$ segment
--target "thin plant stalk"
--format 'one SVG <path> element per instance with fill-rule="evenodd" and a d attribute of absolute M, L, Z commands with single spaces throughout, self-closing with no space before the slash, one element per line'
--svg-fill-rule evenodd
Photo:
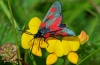
<path fill-rule="evenodd" d="M 87 56 L 76 65 L 79 65 L 87 59 L 97 52 L 100 51 L 100 48 L 96 50 Z"/>
<path fill-rule="evenodd" d="M 10 18 L 11 18 L 10 15 L 10 13 L 7 7 L 3 1 L 1 0 L 0 1 L 0 6 L 5 13 L 7 17 L 11 20 Z M 17 23 L 15 19 L 14 18 L 14 22 L 16 29 L 17 27 L 19 31 L 20 29 L 20 28 Z M 13 23 L 11 21 L 9 22 Z"/>
<path fill-rule="evenodd" d="M 10 0 L 8 0 L 8 5 L 10 12 L 11 17 L 12 25 L 14 32 L 15 39 L 16 43 L 17 46 L 18 44 L 18 42 L 17 35 L 14 23 L 14 20 L 11 7 L 10 2 Z M 20 51 L 18 47 L 18 55 L 20 59 Z M 19 61 L 19 65 L 22 65 L 21 61 L 20 63 Z"/>
<path fill-rule="evenodd" d="M 66 65 L 66 61 L 67 59 L 65 55 L 64 58 L 63 65 Z"/>

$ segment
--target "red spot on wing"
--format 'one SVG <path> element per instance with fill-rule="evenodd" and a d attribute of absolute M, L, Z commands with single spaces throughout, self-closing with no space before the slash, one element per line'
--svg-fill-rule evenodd
<path fill-rule="evenodd" d="M 52 30 L 49 31 L 54 31 L 61 30 L 63 29 L 57 26 L 53 25 L 52 27 L 48 27 Z"/>
<path fill-rule="evenodd" d="M 61 29 L 59 26 L 61 22 L 62 18 L 62 16 L 59 16 L 48 28 L 52 29 L 52 31 L 55 31 Z"/>
<path fill-rule="evenodd" d="M 67 33 L 66 32 L 62 32 L 61 35 L 63 36 L 67 36 Z"/>
<path fill-rule="evenodd" d="M 47 33 L 43 36 L 46 38 L 48 38 L 50 35 L 50 33 Z"/>
<path fill-rule="evenodd" d="M 56 8 L 54 7 L 52 7 L 50 11 L 51 12 L 56 12 Z"/>
<path fill-rule="evenodd" d="M 42 22 L 40 26 L 41 28 L 46 27 L 46 23 L 44 22 L 43 23 Z"/>
<path fill-rule="evenodd" d="M 62 31 L 57 31 L 55 35 L 56 36 L 60 34 L 61 32 Z"/>
<path fill-rule="evenodd" d="M 46 17 L 49 18 L 51 21 L 54 17 L 54 15 L 51 15 Z"/>

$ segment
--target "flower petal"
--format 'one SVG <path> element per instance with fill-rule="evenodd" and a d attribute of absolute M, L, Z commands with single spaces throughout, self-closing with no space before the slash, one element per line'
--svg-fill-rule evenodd
<path fill-rule="evenodd" d="M 73 52 L 70 52 L 68 55 L 68 60 L 74 64 L 77 64 L 78 60 L 79 59 L 77 54 Z"/>
<path fill-rule="evenodd" d="M 42 48 L 46 48 L 47 44 L 48 43 L 44 42 L 44 38 L 40 39 L 42 38 L 35 38 L 34 45 L 37 45 Z"/>
<path fill-rule="evenodd" d="M 37 30 L 33 29 L 27 29 L 29 30 L 25 30 L 31 33 L 32 34 L 36 34 L 37 32 Z"/>
<path fill-rule="evenodd" d="M 41 20 L 37 17 L 35 17 L 33 18 L 29 21 L 29 27 L 31 31 L 29 32 L 34 33 L 35 32 L 36 34 L 39 28 L 41 23 Z"/>
<path fill-rule="evenodd" d="M 32 41 L 29 40 L 32 40 L 33 39 L 33 36 L 32 35 L 29 35 L 25 33 L 23 33 L 21 38 L 21 44 L 24 49 L 29 49 L 30 48 L 30 43 L 32 43 Z M 30 41 L 30 42 L 29 42 Z"/>
<path fill-rule="evenodd" d="M 67 42 L 66 40 L 62 40 L 62 42 L 64 49 L 64 55 L 67 55 L 71 50 L 70 46 Z"/>
<path fill-rule="evenodd" d="M 47 43 L 43 40 L 45 39 L 43 37 L 40 42 L 40 47 L 42 48 L 46 48 L 47 47 Z"/>
<path fill-rule="evenodd" d="M 47 45 L 46 50 L 50 53 L 54 52 L 55 46 L 57 39 L 51 37 L 47 38 L 46 42 L 47 40 Z"/>
<path fill-rule="evenodd" d="M 54 53 L 59 57 L 63 56 L 64 52 L 64 48 L 62 42 L 60 40 L 56 40 L 58 41 L 54 44 L 56 44 L 55 47 Z"/>
<path fill-rule="evenodd" d="M 80 43 L 83 44 L 89 39 L 89 37 L 86 33 L 85 31 L 81 31 L 80 35 L 77 37 L 80 39 Z"/>
<path fill-rule="evenodd" d="M 68 54 L 68 51 L 77 51 L 79 48 L 80 47 L 80 42 L 78 37 L 68 36 L 63 38 L 62 43 L 64 43 L 65 45 L 63 45 L 68 47 L 65 47 L 67 49 L 65 50 L 66 54 Z M 65 42 L 64 42 L 65 41 Z M 66 44 L 65 43 L 66 43 Z"/>
<path fill-rule="evenodd" d="M 42 55 L 42 53 L 40 47 L 37 45 L 33 45 L 32 52 L 33 54 L 41 57 Z"/>
<path fill-rule="evenodd" d="M 35 38 L 34 45 L 36 45 L 40 47 L 40 40 L 41 42 L 40 38 Z"/>
<path fill-rule="evenodd" d="M 57 61 L 58 57 L 57 58 L 56 54 L 49 54 L 46 60 L 46 64 L 49 65 L 53 64 Z"/>

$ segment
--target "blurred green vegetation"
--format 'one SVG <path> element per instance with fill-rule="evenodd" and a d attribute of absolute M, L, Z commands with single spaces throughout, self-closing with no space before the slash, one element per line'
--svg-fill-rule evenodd
<path fill-rule="evenodd" d="M 93 0 L 95 1 L 90 0 L 60 0 L 60 1 L 62 5 L 62 9 L 63 19 L 62 23 L 64 23 L 78 35 L 83 30 L 88 34 L 90 38 L 88 42 L 81 46 L 81 47 L 77 52 L 79 56 L 79 63 L 80 61 L 81 63 L 82 59 L 87 58 L 84 61 L 79 65 L 100 65 L 100 33 L 100 0 Z M 20 30 L 25 26 L 27 27 L 29 20 L 33 17 L 39 17 L 42 21 L 44 17 L 48 10 L 52 4 L 52 3 L 56 1 L 57 0 L 10 0 L 11 5 L 14 18 L 16 22 L 16 24 L 15 24 L 17 28 L 16 28 L 17 32 L 18 44 L 20 49 L 21 57 L 25 59 L 26 62 L 30 65 L 34 64 L 33 63 L 33 62 L 28 55 L 27 50 L 23 51 L 25 50 L 21 47 L 21 35 L 22 33 L 17 30 L 17 29 L 21 29 Z M 14 37 L 14 33 L 11 22 L 9 9 L 8 6 L 7 0 L 0 0 L 0 45 L 5 44 L 3 43 L 11 42 L 16 43 Z M 36 62 L 37 65 L 45 65 L 46 59 L 46 55 L 48 54 L 44 52 L 46 52 L 43 48 L 43 53 L 44 53 L 43 57 L 39 58 L 41 57 L 34 56 L 34 58 Z M 65 59 L 59 58 L 57 62 L 53 65 L 62 65 L 62 64 L 64 60 Z M 4 63 L 1 59 L 0 61 L 0 65 L 11 65 L 11 63 Z M 66 65 L 74 65 L 67 60 L 66 60 Z M 27 55 L 27 59 L 24 58 L 25 53 Z M 88 56 L 89 54 L 90 56 L 91 57 L 85 58 Z M 92 3 L 90 2 L 92 1 Z M 94 5 L 95 3 L 95 7 Z M 92 54 L 94 55 L 91 55 Z"/>

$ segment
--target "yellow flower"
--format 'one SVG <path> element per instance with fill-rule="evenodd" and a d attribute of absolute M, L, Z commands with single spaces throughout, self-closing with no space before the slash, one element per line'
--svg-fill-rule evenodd
<path fill-rule="evenodd" d="M 78 55 L 74 52 L 70 52 L 68 55 L 68 60 L 74 64 L 77 64 L 78 60 Z"/>
<path fill-rule="evenodd" d="M 52 64 L 56 62 L 58 57 L 57 58 L 56 54 L 50 54 L 47 58 L 46 64 L 48 65 Z"/>
<path fill-rule="evenodd" d="M 64 50 L 62 42 L 59 40 L 51 37 L 46 40 L 48 43 L 48 47 L 47 45 L 46 50 L 50 53 L 54 53 L 59 57 L 63 56 Z"/>
<path fill-rule="evenodd" d="M 21 44 L 24 49 L 30 49 L 34 55 L 41 56 L 42 56 L 42 53 L 40 47 L 43 48 L 47 47 L 46 46 L 46 42 L 44 42 L 44 38 L 43 37 L 40 41 L 40 38 L 38 38 L 34 39 L 34 33 L 35 35 L 38 31 L 40 24 L 41 24 L 41 20 L 39 18 L 35 17 L 31 19 L 29 23 L 29 29 L 25 31 L 27 31 L 28 32 L 24 32 L 22 35 L 21 42 Z"/>
<path fill-rule="evenodd" d="M 64 37 L 61 41 L 57 39 L 51 37 L 47 39 L 48 45 L 50 46 L 46 47 L 46 50 L 50 53 L 52 54 L 48 55 L 47 60 L 46 59 L 46 64 L 49 64 L 47 65 L 55 63 L 57 60 L 56 61 L 57 57 L 62 57 L 64 55 L 68 55 L 68 60 L 73 63 L 76 64 L 77 64 L 78 60 L 78 55 L 74 52 L 76 51 L 80 48 L 80 44 L 87 41 L 88 37 L 84 31 L 82 31 L 80 35 L 78 37 L 76 36 L 77 37 L 73 36 L 68 36 Z M 48 58 L 53 59 L 55 60 L 49 60 Z M 81 37 L 82 36 L 84 37 Z"/>
<path fill-rule="evenodd" d="M 35 34 L 37 33 L 41 23 L 41 20 L 39 18 L 35 17 L 31 19 L 29 23 L 29 29 L 25 31 L 22 35 L 21 42 L 22 47 L 25 49 L 30 49 L 33 54 L 41 57 L 42 55 L 41 48 L 46 48 L 46 50 L 50 53 L 47 58 L 46 60 L 46 64 L 49 65 L 50 65 L 56 62 L 58 58 L 58 57 L 62 57 L 62 56 L 66 55 L 67 58 L 68 56 L 68 60 L 73 63 L 76 64 L 77 64 L 78 60 L 78 56 L 75 52 L 80 48 L 80 45 L 84 44 L 89 38 L 89 36 L 83 31 L 81 32 L 79 36 L 66 36 L 61 40 L 51 37 L 47 38 L 46 41 L 47 42 L 44 42 L 44 38 L 40 39 L 41 38 L 35 38 L 34 40 L 34 34 Z M 48 41 L 48 45 L 47 43 Z"/>

